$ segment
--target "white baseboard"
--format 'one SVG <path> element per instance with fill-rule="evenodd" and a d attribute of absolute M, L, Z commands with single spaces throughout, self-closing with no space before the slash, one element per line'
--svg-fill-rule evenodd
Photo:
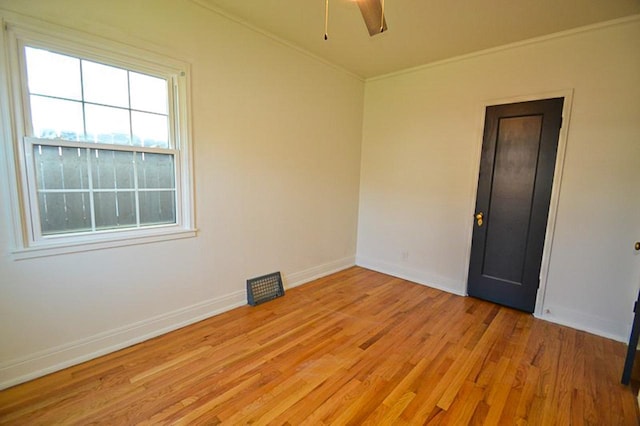
<path fill-rule="evenodd" d="M 0 390 L 92 359 L 147 340 L 234 308 L 246 304 L 246 291 L 238 291 L 227 295 L 209 300 L 121 327 L 97 334 L 93 336 L 48 349 L 0 364 Z"/>
<path fill-rule="evenodd" d="M 629 342 L 630 324 L 623 324 L 599 317 L 580 312 L 567 308 L 547 304 L 543 308 L 543 315 L 534 315 L 537 318 L 576 329 L 621 342 Z"/>
<path fill-rule="evenodd" d="M 95 358 L 147 340 L 246 304 L 246 290 L 241 290 L 147 319 L 65 344 L 15 359 L 0 363 L 0 390 L 4 389 Z M 354 257 L 347 257 L 302 271 L 285 275 L 287 288 L 291 288 L 355 265 Z"/>
<path fill-rule="evenodd" d="M 628 342 L 631 324 L 623 324 L 603 318 L 586 314 L 567 308 L 555 306 L 545 305 L 542 315 L 533 315 L 537 318 L 583 331 L 603 337 L 622 342 Z M 459 289 L 464 288 L 463 284 L 438 277 L 432 277 L 428 273 L 409 268 L 398 264 L 357 256 L 356 265 L 394 276 L 457 295 L 465 296 L 466 292 Z"/>
<path fill-rule="evenodd" d="M 357 256 L 356 259 L 356 265 L 379 272 L 387 274 L 423 285 L 436 289 L 462 296 L 466 296 L 465 288 L 464 284 L 448 278 L 435 276 L 424 271 L 413 269 L 403 265 L 388 262 L 380 260 Z"/>
<path fill-rule="evenodd" d="M 293 288 L 306 283 L 345 269 L 355 266 L 355 258 L 352 256 L 340 259 L 298 272 L 289 274 L 285 274 L 284 279 L 285 283 L 284 284 L 286 289 Z"/>
<path fill-rule="evenodd" d="M 16 385 L 144 341 L 246 304 L 246 291 L 242 290 L 196 304 L 112 330 L 5 362 L 0 364 L 0 390 Z M 465 292 L 460 290 L 463 286 L 455 281 L 430 276 L 425 272 L 386 262 L 359 257 L 347 257 L 305 270 L 284 275 L 286 288 L 292 288 L 350 267 L 356 265 L 394 276 L 443 291 L 463 296 Z M 628 340 L 628 325 L 621 324 L 602 318 L 591 316 L 565 308 L 554 306 L 545 306 L 545 313 L 538 318 L 623 342 Z"/>

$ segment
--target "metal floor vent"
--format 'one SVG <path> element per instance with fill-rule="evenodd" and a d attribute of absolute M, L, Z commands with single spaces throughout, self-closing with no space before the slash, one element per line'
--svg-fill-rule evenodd
<path fill-rule="evenodd" d="M 284 296 L 284 288 L 280 272 L 275 272 L 270 274 L 269 274 L 247 280 L 247 289 L 248 305 L 255 306 L 273 299 Z"/>

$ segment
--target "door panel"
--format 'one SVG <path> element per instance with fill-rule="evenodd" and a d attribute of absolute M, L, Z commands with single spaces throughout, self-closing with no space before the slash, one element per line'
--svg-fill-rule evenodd
<path fill-rule="evenodd" d="M 492 301 L 526 311 L 533 312 L 537 290 L 551 193 L 562 110 L 563 98 L 487 107 L 476 207 L 476 212 L 483 215 L 482 223 L 476 222 L 473 234 L 468 286 L 469 295 Z"/>
<path fill-rule="evenodd" d="M 518 283 L 522 282 L 526 245 L 535 180 L 535 174 L 539 144 L 534 140 L 540 133 L 542 116 L 531 116 L 500 119 L 498 134 L 495 150 L 495 164 L 493 181 L 492 202 L 486 216 L 486 244 L 483 268 L 484 275 Z M 505 244 L 510 250 L 503 252 Z"/>

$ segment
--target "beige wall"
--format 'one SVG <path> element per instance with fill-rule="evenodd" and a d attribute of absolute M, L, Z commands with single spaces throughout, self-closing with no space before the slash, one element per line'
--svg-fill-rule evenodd
<path fill-rule="evenodd" d="M 355 251 L 364 83 L 357 78 L 219 16 L 188 1 L 164 0 L 129 1 L 115 0 L 89 2 L 82 0 L 14 1 L 0 0 L 0 7 L 147 49 L 190 62 L 192 74 L 192 110 L 197 238 L 16 261 L 12 259 L 9 220 L 0 220 L 0 385 L 5 385 L 140 339 L 245 302 L 245 279 L 280 269 L 290 285 L 354 264 Z M 7 186 L 1 186 L 2 216 L 8 212 Z"/>
<path fill-rule="evenodd" d="M 544 318 L 622 340 L 627 338 L 640 279 L 640 254 L 633 249 L 633 243 L 640 238 L 640 188 L 638 174 L 640 167 L 640 18 L 563 37 L 556 37 L 447 62 L 366 82 L 357 263 L 460 294 L 465 294 L 467 264 L 484 105 L 494 100 L 573 89 L 573 102 L 567 140 L 566 158 L 542 314 Z"/>

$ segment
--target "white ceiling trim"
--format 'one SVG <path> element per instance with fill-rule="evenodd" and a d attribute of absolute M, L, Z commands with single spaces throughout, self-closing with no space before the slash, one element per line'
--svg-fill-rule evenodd
<path fill-rule="evenodd" d="M 562 38 L 615 26 L 622 25 L 633 22 L 640 21 L 640 14 L 629 16 L 580 27 L 546 35 L 491 48 L 434 62 L 429 63 L 382 75 L 368 78 L 364 81 L 368 82 L 387 79 L 401 75 L 418 72 L 422 70 L 462 61 L 473 58 L 491 54 L 502 51 L 518 48 L 525 46 Z"/>

